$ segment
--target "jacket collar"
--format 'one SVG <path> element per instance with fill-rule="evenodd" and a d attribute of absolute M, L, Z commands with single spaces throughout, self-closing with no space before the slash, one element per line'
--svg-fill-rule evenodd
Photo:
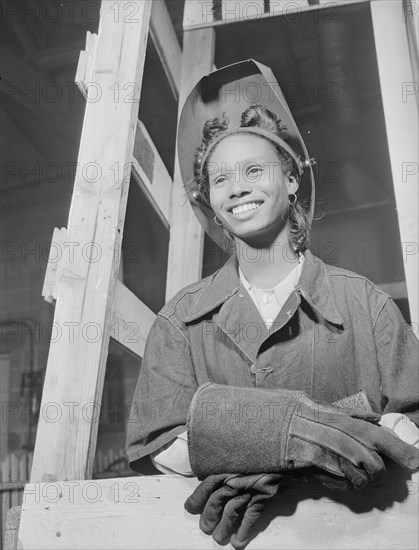
<path fill-rule="evenodd" d="M 343 324 L 344 320 L 336 302 L 330 279 L 330 275 L 324 262 L 307 250 L 303 253 L 305 258 L 301 275 L 296 290 L 306 301 L 317 312 L 326 320 L 339 325 Z M 198 298 L 184 319 L 185 323 L 193 322 L 222 305 L 239 291 L 241 283 L 238 271 L 237 255 L 232 255 L 221 269 L 214 274 L 203 288 Z"/>
<path fill-rule="evenodd" d="M 321 259 L 314 255 L 307 249 L 304 254 L 305 259 L 301 275 L 296 289 L 310 305 L 315 310 L 326 320 L 336 324 L 343 325 L 344 319 L 339 309 L 334 292 L 330 274 L 325 263 Z"/>
<path fill-rule="evenodd" d="M 205 285 L 197 300 L 184 319 L 186 323 L 197 320 L 197 319 L 215 309 L 222 304 L 229 298 L 238 292 L 241 283 L 239 278 L 237 257 L 234 253 L 227 261 L 222 268 L 213 274 L 206 286 Z"/>

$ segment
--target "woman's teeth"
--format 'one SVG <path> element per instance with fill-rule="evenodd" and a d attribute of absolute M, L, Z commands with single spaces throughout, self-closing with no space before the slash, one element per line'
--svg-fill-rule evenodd
<path fill-rule="evenodd" d="M 232 211 L 233 215 L 238 215 L 247 212 L 255 210 L 261 206 L 262 202 L 250 202 L 252 203 L 248 203 L 233 208 Z"/>

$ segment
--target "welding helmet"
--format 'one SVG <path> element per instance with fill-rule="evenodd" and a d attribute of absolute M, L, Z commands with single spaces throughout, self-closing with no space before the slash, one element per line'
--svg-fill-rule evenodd
<path fill-rule="evenodd" d="M 226 113 L 229 120 L 228 130 L 216 136 L 209 146 L 207 153 L 220 141 L 229 134 L 246 132 L 264 136 L 277 144 L 289 154 L 294 160 L 300 175 L 300 183 L 298 191 L 298 199 L 309 205 L 309 221 L 313 218 L 315 198 L 315 182 L 312 166 L 316 162 L 309 157 L 307 149 L 282 92 L 270 68 L 250 59 L 221 68 L 205 76 L 197 83 L 188 96 L 182 108 L 178 126 L 178 153 L 181 175 L 188 199 L 201 225 L 211 238 L 226 252 L 232 253 L 232 240 L 221 226 L 215 223 L 213 211 L 208 203 L 204 201 L 197 185 L 194 172 L 195 154 L 202 140 L 202 132 L 206 121 Z M 242 113 L 252 105 L 261 105 L 276 115 L 286 128 L 286 142 L 272 133 L 257 127 L 240 127 Z"/>

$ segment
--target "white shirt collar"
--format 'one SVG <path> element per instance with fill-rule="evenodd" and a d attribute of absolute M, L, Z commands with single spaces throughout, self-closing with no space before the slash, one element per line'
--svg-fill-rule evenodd
<path fill-rule="evenodd" d="M 289 293 L 297 286 L 299 278 L 300 277 L 304 261 L 304 257 L 300 252 L 298 260 L 298 263 L 287 276 L 278 283 L 274 288 L 270 289 L 260 289 L 252 287 L 245 277 L 240 267 L 238 268 L 241 281 L 244 287 L 248 292 L 263 293 L 268 293 L 273 290 L 281 303 L 284 293 Z"/>

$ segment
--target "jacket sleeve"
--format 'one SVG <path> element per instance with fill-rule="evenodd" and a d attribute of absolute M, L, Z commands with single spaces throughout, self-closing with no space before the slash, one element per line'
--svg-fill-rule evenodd
<path fill-rule="evenodd" d="M 127 454 L 131 469 L 134 462 L 156 451 L 185 431 L 188 412 L 192 398 L 197 388 L 196 381 L 191 360 L 189 344 L 185 333 L 167 317 L 158 314 L 149 334 L 147 341 L 138 379 L 131 406 L 131 412 L 127 422 Z"/>
<path fill-rule="evenodd" d="M 377 316 L 375 326 L 375 336 L 381 376 L 383 414 L 398 412 L 406 414 L 415 424 L 419 426 L 419 371 L 418 367 L 419 361 L 419 342 L 414 333 L 414 328 L 405 321 L 394 301 L 388 296 Z"/>

